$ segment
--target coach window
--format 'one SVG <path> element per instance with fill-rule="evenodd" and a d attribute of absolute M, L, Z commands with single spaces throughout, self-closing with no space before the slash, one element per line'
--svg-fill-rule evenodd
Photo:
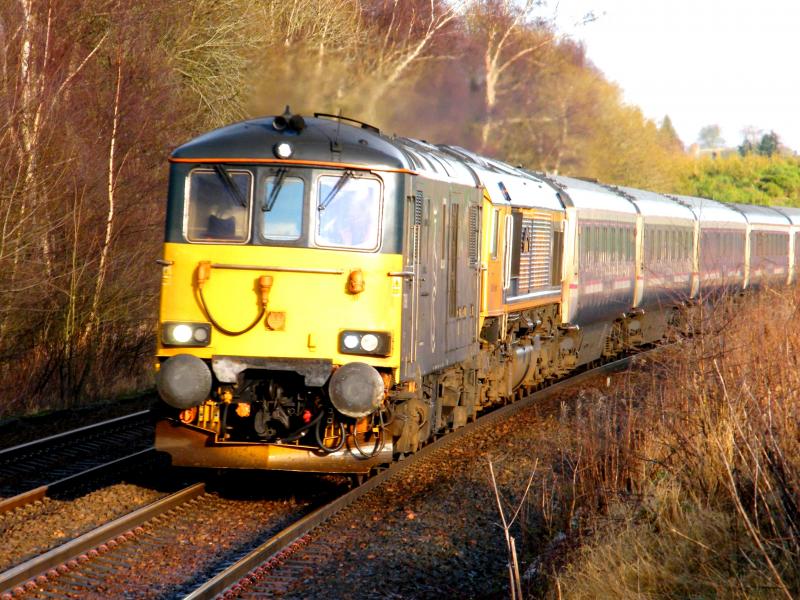
<path fill-rule="evenodd" d="M 349 173 L 342 176 L 323 176 L 319 178 L 318 183 L 316 244 L 323 246 L 365 250 L 376 250 L 379 244 L 381 201 L 381 185 L 378 180 L 366 178 L 358 178 Z"/>
<path fill-rule="evenodd" d="M 304 194 L 305 186 L 303 179 L 292 177 L 285 177 L 279 172 L 275 177 L 270 177 L 266 182 L 260 214 L 261 234 L 264 239 L 274 241 L 296 241 L 301 237 L 302 233 Z"/>
<path fill-rule="evenodd" d="M 635 230 L 632 228 L 628 228 L 626 232 L 627 246 L 627 258 L 629 262 L 634 261 L 635 257 Z"/>
<path fill-rule="evenodd" d="M 607 226 L 602 226 L 600 229 L 600 249 L 601 247 L 600 258 L 601 256 L 600 262 L 604 264 L 608 263 L 609 245 L 609 235 Z"/>
<path fill-rule="evenodd" d="M 213 168 L 194 169 L 189 175 L 184 223 L 184 232 L 186 239 L 192 242 L 212 242 L 243 243 L 248 240 L 250 228 L 249 222 L 252 183 L 252 173 L 244 170 L 234 170 L 217 165 Z"/>
<path fill-rule="evenodd" d="M 671 228 L 665 230 L 665 251 L 666 255 L 665 257 L 668 262 L 674 260 L 675 238 L 675 230 Z"/>
<path fill-rule="evenodd" d="M 588 245 L 589 241 L 588 236 L 588 229 L 585 225 L 581 225 L 578 231 L 579 238 L 579 267 L 585 267 L 588 263 L 588 255 L 589 257 Z"/>
<path fill-rule="evenodd" d="M 620 243 L 619 228 L 615 226 L 610 228 L 612 239 L 611 262 L 615 263 L 619 262 L 620 258 Z"/>

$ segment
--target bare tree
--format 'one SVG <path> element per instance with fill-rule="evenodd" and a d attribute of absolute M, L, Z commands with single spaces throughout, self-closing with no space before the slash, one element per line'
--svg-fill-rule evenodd
<path fill-rule="evenodd" d="M 370 88 L 364 110 L 367 119 L 375 119 L 378 106 L 388 91 L 395 87 L 402 78 L 407 77 L 417 64 L 422 61 L 443 58 L 442 54 L 432 54 L 431 50 L 435 45 L 436 38 L 458 18 L 463 7 L 463 2 L 454 2 L 444 5 L 433 0 L 429 0 L 427 7 L 405 2 L 402 6 L 400 0 L 384 0 L 382 9 L 387 22 L 383 26 L 384 31 L 379 43 L 369 53 L 368 70 L 374 83 Z"/>
<path fill-rule="evenodd" d="M 512 68 L 524 60 L 534 58 L 536 53 L 552 44 L 554 37 L 552 30 L 541 21 L 533 23 L 533 15 L 540 3 L 535 0 L 527 0 L 523 3 L 518 3 L 511 0 L 475 0 L 470 8 L 469 20 L 475 37 L 479 39 L 482 47 L 484 84 L 485 114 L 481 132 L 481 151 L 485 152 L 488 148 L 490 136 L 498 120 L 498 107 L 501 97 L 513 89 L 515 82 L 511 74 Z"/>

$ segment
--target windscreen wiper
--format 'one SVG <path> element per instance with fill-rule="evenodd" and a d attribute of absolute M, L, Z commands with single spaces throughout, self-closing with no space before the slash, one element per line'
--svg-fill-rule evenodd
<path fill-rule="evenodd" d="M 236 185 L 235 184 L 227 170 L 220 164 L 214 164 L 213 167 L 214 170 L 223 182 L 224 186 L 233 200 L 243 207 L 247 207 L 247 202 Z"/>
<path fill-rule="evenodd" d="M 324 199 L 318 206 L 319 211 L 325 210 L 327 207 L 334 199 L 344 186 L 353 176 L 352 171 L 346 171 L 342 177 L 337 182 Z"/>
<path fill-rule="evenodd" d="M 270 195 L 262 206 L 262 212 L 270 212 L 273 208 L 281 189 L 287 172 L 287 168 L 279 168 L 276 175 Z"/>

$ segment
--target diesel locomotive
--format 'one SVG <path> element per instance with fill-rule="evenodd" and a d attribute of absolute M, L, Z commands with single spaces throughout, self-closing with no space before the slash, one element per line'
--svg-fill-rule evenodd
<path fill-rule="evenodd" d="M 340 116 L 317 114 L 306 119 L 287 110 L 283 115 L 245 121 L 207 133 L 179 147 L 171 154 L 157 350 L 157 384 L 162 403 L 155 447 L 170 454 L 174 465 L 351 473 L 360 474 L 418 448 L 433 437 L 461 427 L 491 405 L 502 403 L 580 366 L 659 340 L 692 303 L 717 293 L 792 283 L 800 266 L 800 210 L 724 204 L 708 199 L 666 195 L 567 177 L 538 174 L 455 147 L 382 134 L 376 127 Z"/>

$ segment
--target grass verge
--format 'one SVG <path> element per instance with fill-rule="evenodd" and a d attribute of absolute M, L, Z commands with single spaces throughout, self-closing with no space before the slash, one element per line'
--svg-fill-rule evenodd
<path fill-rule="evenodd" d="M 606 392 L 562 408 L 573 427 L 564 443 L 562 471 L 546 493 L 560 502 L 551 526 L 560 530 L 561 551 L 545 553 L 538 568 L 548 580 L 534 592 L 553 598 L 630 598 L 653 597 L 696 598 L 800 598 L 800 370 L 798 364 L 800 353 L 800 295 L 794 292 L 766 290 L 743 299 L 721 301 L 702 321 L 701 331 L 628 375 Z"/>

